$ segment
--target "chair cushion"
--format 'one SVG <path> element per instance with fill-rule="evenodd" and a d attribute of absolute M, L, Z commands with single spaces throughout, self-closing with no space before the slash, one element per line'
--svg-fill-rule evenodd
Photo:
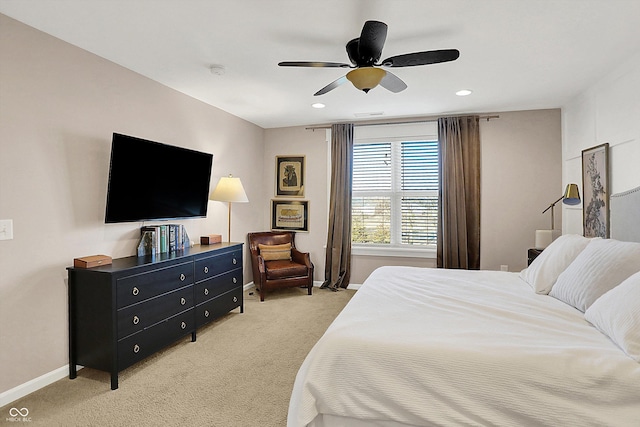
<path fill-rule="evenodd" d="M 288 244 L 270 245 L 258 244 L 260 254 L 265 261 L 280 260 L 291 260 L 291 243 L 286 243 Z"/>
<path fill-rule="evenodd" d="M 273 280 L 297 277 L 303 277 L 308 275 L 308 270 L 305 265 L 296 263 L 289 260 L 275 260 L 271 261 L 265 261 L 266 274 L 267 280 Z"/>

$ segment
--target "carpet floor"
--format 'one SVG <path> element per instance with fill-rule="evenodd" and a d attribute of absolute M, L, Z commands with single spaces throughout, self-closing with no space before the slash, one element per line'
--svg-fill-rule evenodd
<path fill-rule="evenodd" d="M 332 291 L 314 288 L 312 296 L 306 296 L 306 289 L 292 288 L 269 293 L 262 304 L 253 289 L 245 291 L 245 310 L 241 315 L 238 308 L 197 331 L 197 342 L 192 343 L 188 337 L 123 371 L 119 374 L 119 389 L 110 391 L 110 377 L 108 373 L 86 368 L 78 371 L 78 378 L 60 380 L 2 408 L 0 421 L 5 422 L 11 407 L 29 409 L 30 426 L 175 426 L 184 425 L 221 427 L 285 427 L 289 400 L 295 376 L 304 358 L 329 325 L 354 294 L 352 290 Z"/>

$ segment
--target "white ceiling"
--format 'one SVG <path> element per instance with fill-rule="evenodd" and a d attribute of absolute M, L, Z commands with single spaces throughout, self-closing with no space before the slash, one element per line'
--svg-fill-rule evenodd
<path fill-rule="evenodd" d="M 506 111 L 560 107 L 629 56 L 640 51 L 640 0 L 158 0 L 0 0 L 0 12 L 191 96 L 265 128 L 402 117 Z M 350 39 L 358 37 L 365 19 L 381 20 L 390 26 L 382 58 L 416 51 L 457 48 L 462 53 L 457 61 L 426 66 L 394 69 L 394 73 L 407 83 L 408 89 L 395 95 L 379 87 L 366 94 L 347 84 L 316 98 L 313 93 L 347 72 L 340 68 L 278 68 L 278 61 L 308 60 L 348 62 L 344 46 Z M 227 71 L 222 76 L 212 74 L 208 68 L 213 64 L 223 64 Z M 454 93 L 461 88 L 475 91 L 468 97 L 458 97 Z M 327 105 L 322 111 L 312 108 L 310 104 L 320 101 Z"/>

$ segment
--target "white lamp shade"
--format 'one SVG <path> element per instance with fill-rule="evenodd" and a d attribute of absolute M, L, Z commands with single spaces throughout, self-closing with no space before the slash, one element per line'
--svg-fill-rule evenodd
<path fill-rule="evenodd" d="M 213 192 L 210 194 L 209 199 L 216 201 L 239 203 L 245 203 L 249 201 L 242 184 L 240 178 L 229 175 L 228 177 L 221 177 Z"/>

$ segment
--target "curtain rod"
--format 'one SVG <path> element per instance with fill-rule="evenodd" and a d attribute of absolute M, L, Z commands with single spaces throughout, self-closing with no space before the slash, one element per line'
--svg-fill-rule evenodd
<path fill-rule="evenodd" d="M 436 121 L 440 117 L 435 117 L 432 119 L 424 119 L 409 121 L 385 122 L 367 122 L 359 124 L 355 122 L 354 126 L 358 126 L 362 127 L 367 126 L 388 125 L 401 124 L 405 124 L 424 123 Z M 319 125 L 317 126 L 310 126 L 305 128 L 305 130 L 310 130 L 331 129 L 331 125 Z M 485 116 L 479 116 L 479 119 L 484 120 L 490 121 L 492 119 L 498 119 L 501 117 L 498 115 L 487 115 Z"/>

